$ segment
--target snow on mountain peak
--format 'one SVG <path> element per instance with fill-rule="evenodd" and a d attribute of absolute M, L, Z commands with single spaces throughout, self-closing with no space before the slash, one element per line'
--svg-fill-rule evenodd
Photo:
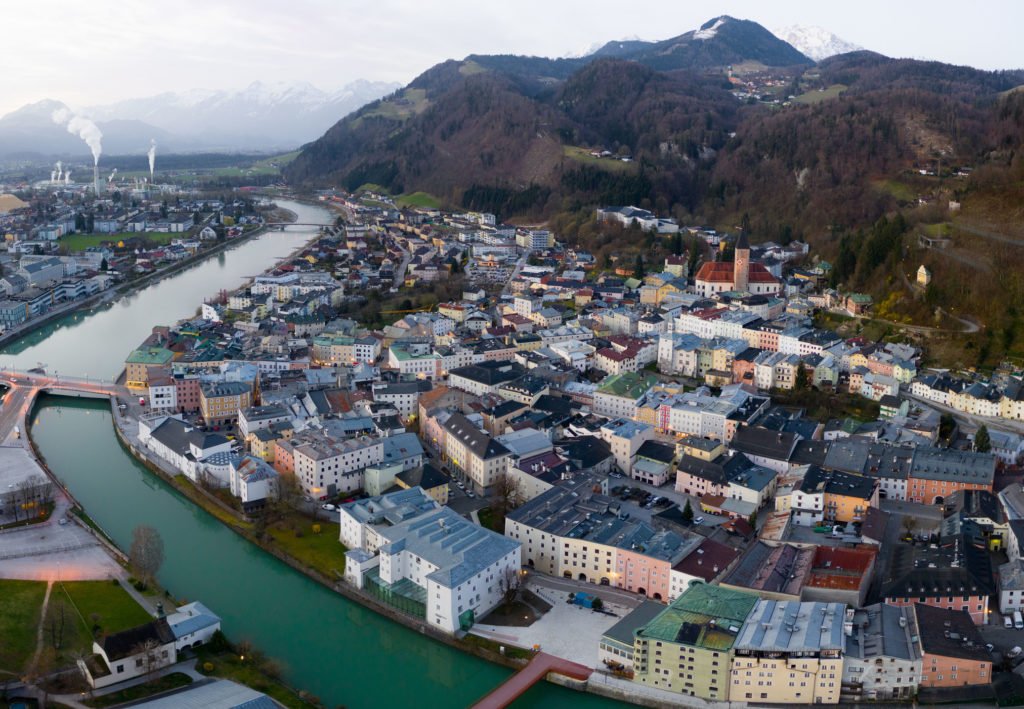
<path fill-rule="evenodd" d="M 712 38 L 716 35 L 717 31 L 725 22 L 727 18 L 721 17 L 716 19 L 712 25 L 700 29 L 694 32 L 693 37 L 694 39 L 703 40 L 707 40 Z"/>
<path fill-rule="evenodd" d="M 826 29 L 816 26 L 808 26 L 794 25 L 784 28 L 772 30 L 776 37 L 790 44 L 809 58 L 817 62 L 832 56 L 864 49 L 839 37 Z"/>

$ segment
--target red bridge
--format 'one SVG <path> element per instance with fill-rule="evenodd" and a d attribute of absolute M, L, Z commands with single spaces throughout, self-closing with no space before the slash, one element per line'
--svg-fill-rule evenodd
<path fill-rule="evenodd" d="M 587 680 L 593 671 L 591 668 L 544 653 L 538 653 L 525 667 L 473 705 L 473 709 L 502 709 L 513 702 L 539 681 L 544 679 L 550 671 L 578 680 Z"/>

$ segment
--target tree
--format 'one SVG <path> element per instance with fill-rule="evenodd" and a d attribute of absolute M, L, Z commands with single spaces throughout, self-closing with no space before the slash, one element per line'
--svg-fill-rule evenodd
<path fill-rule="evenodd" d="M 693 521 L 694 517 L 694 513 L 692 509 L 690 500 L 688 499 L 684 508 L 682 512 L 682 519 L 684 524 L 689 524 Z"/>
<path fill-rule="evenodd" d="M 635 277 L 639 279 L 643 279 L 645 275 L 645 268 L 642 254 L 638 254 L 636 258 L 636 262 L 634 272 Z"/>
<path fill-rule="evenodd" d="M 520 576 L 517 569 L 511 567 L 507 567 L 499 578 L 499 585 L 503 595 L 504 602 L 509 603 L 516 599 L 521 583 Z"/>
<path fill-rule="evenodd" d="M 805 391 L 810 388 L 810 381 L 807 368 L 801 363 L 797 368 L 794 385 L 794 388 L 799 391 Z"/>
<path fill-rule="evenodd" d="M 912 515 L 905 515 L 901 521 L 901 525 L 906 532 L 908 536 L 912 536 L 914 531 L 918 525 L 918 520 Z"/>
<path fill-rule="evenodd" d="M 591 605 L 592 609 L 596 611 L 601 611 L 603 608 L 603 601 L 600 597 L 595 597 Z"/>
<path fill-rule="evenodd" d="M 991 451 L 991 441 L 987 426 L 983 424 L 976 433 L 974 439 L 974 451 L 982 453 L 987 453 Z"/>
<path fill-rule="evenodd" d="M 518 479 L 505 473 L 499 476 L 496 481 L 495 486 L 494 508 L 503 515 L 514 509 L 520 505 L 522 501 L 522 489 Z"/>
<path fill-rule="evenodd" d="M 169 653 L 165 650 L 161 650 L 161 646 L 159 642 L 153 638 L 149 638 L 136 645 L 131 651 L 132 655 L 139 656 L 145 674 L 148 675 L 165 665 L 169 663 Z"/>
<path fill-rule="evenodd" d="M 158 531 L 154 528 L 146 525 L 139 525 L 134 528 L 132 541 L 129 553 L 130 564 L 144 585 L 148 586 L 154 579 L 164 560 L 164 551 L 163 542 Z"/>
<path fill-rule="evenodd" d="M 50 638 L 50 644 L 55 651 L 60 651 L 64 645 L 66 620 L 67 613 L 63 600 L 58 600 L 49 611 L 46 626 L 46 630 Z"/>
<path fill-rule="evenodd" d="M 101 261 L 100 266 L 100 270 L 103 272 L 107 272 L 109 269 L 109 265 L 107 259 L 104 257 Z"/>

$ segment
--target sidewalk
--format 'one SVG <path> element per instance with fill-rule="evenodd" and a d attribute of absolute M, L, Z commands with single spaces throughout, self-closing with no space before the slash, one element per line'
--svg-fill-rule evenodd
<path fill-rule="evenodd" d="M 160 669 L 153 672 L 149 675 L 129 680 L 98 690 L 92 690 L 91 697 L 97 697 L 118 692 L 131 687 L 146 683 L 164 676 L 178 672 L 188 675 L 195 682 L 208 679 L 195 669 L 196 659 L 188 659 Z M 78 709 L 88 709 L 80 700 L 90 697 L 89 693 L 77 694 L 49 695 L 49 700 Z"/>

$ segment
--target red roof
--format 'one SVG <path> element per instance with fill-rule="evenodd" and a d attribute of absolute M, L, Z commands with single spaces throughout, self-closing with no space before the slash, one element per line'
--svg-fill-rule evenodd
<path fill-rule="evenodd" d="M 812 570 L 806 585 L 814 587 L 847 590 L 859 589 L 865 575 L 872 567 L 876 556 L 875 550 L 865 549 L 846 549 L 823 546 L 818 546 L 812 562 Z"/>
<path fill-rule="evenodd" d="M 732 262 L 705 262 L 700 268 L 694 280 L 714 282 L 733 283 L 734 269 Z"/>
<path fill-rule="evenodd" d="M 701 545 L 673 567 L 673 569 L 689 575 L 703 578 L 706 582 L 710 582 L 717 576 L 728 568 L 740 555 L 739 551 L 721 543 L 706 538 Z"/>

